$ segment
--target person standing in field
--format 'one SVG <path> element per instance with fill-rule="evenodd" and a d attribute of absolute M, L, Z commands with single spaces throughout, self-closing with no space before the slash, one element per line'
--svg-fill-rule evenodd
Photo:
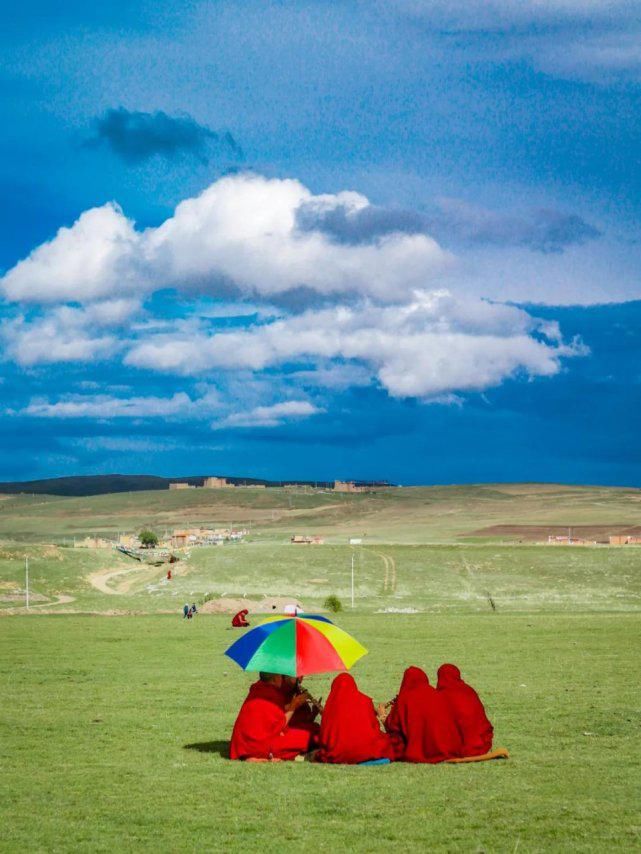
<path fill-rule="evenodd" d="M 295 727 L 292 722 L 296 711 L 308 702 L 308 696 L 305 692 L 295 695 L 288 704 L 283 691 L 283 678 L 281 674 L 261 673 L 259 680 L 252 685 L 246 698 L 242 705 L 234 725 L 230 746 L 230 759 L 235 760 L 251 760 L 255 761 L 278 760 L 293 760 L 299 755 L 309 752 L 315 745 L 315 734 L 311 729 Z"/>
<path fill-rule="evenodd" d="M 183 605 L 183 619 L 188 618 L 190 609 L 188 604 Z"/>
<path fill-rule="evenodd" d="M 472 687 L 462 680 L 460 669 L 452 664 L 444 664 L 438 669 L 437 691 L 446 701 L 451 714 L 461 734 L 463 745 L 463 756 L 474 756 L 486 754 L 492 749 L 493 735 L 493 727 L 486 714 L 484 706 L 477 693 Z"/>

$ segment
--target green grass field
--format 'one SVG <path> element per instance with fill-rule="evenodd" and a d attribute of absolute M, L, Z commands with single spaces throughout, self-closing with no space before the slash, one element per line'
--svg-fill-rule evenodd
<path fill-rule="evenodd" d="M 639 521 L 640 491 L 523 485 L 397 490 L 362 496 L 307 495 L 277 490 L 154 492 L 76 499 L 18 496 L 0 502 L 0 851 L 267 850 L 300 849 L 377 851 L 399 846 L 441 851 L 578 851 L 641 850 L 640 711 L 641 547 L 563 547 L 511 543 L 473 533 L 489 525 L 636 525 Z M 221 654 L 234 638 L 227 616 L 202 615 L 190 623 L 179 616 L 183 602 L 245 597 L 249 609 L 264 595 L 292 596 L 316 611 L 330 592 L 340 597 L 346 609 L 335 619 L 371 650 L 353 671 L 363 690 L 382 701 L 395 694 L 403 669 L 414 662 L 433 674 L 442 661 L 453 660 L 481 693 L 496 728 L 496 744 L 510 748 L 510 760 L 470 766 L 350 768 L 287 764 L 245 766 L 225 759 L 227 738 L 250 679 Z M 143 566 L 111 550 L 73 549 L 73 535 L 235 521 L 253 525 L 247 543 L 197 549 L 174 566 L 170 583 L 164 567 Z M 291 533 L 324 533 L 324 546 L 298 547 L 287 542 Z M 326 695 L 331 676 L 310 678 L 312 693 Z M 29 557 L 31 609 L 24 609 L 25 557 Z M 356 609 L 349 608 L 351 557 L 354 561 Z M 350 547 L 347 536 L 363 536 L 363 545 Z"/>
<path fill-rule="evenodd" d="M 404 665 L 417 662 L 432 672 L 444 659 L 459 662 L 483 696 L 496 730 L 496 742 L 512 750 L 509 761 L 467 766 L 324 767 L 302 764 L 253 766 L 229 762 L 223 755 L 234 717 L 250 679 L 220 653 L 234 636 L 224 618 L 200 617 L 191 623 L 167 616 L 102 619 L 87 617 L 18 617 L 0 621 L 2 714 L 0 809 L 2 832 L 0 849 L 8 851 L 241 850 L 272 851 L 302 849 L 375 851 L 398 846 L 443 851 L 598 851 L 638 849 L 641 844 L 639 751 L 639 620 L 637 615 L 484 615 L 347 615 L 340 621 L 369 647 L 370 653 L 354 670 L 363 689 L 381 700 L 394 694 Z M 326 694 L 330 678 L 309 679 L 314 692 Z"/>

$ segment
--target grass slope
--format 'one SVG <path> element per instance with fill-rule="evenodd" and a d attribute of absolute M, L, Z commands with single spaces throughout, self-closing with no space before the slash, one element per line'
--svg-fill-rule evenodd
<path fill-rule="evenodd" d="M 293 533 L 318 533 L 335 542 L 344 542 L 349 537 L 363 537 L 369 542 L 423 543 L 469 539 L 480 529 L 497 525 L 637 525 L 641 520 L 641 490 L 631 489 L 524 484 L 383 489 L 374 493 L 355 495 L 280 489 L 162 490 L 71 498 L 36 496 L 4 496 L 0 502 L 0 537 L 43 541 L 62 540 L 89 534 L 113 535 L 150 526 L 161 532 L 176 527 L 196 525 L 227 526 L 231 524 L 250 526 L 254 535 L 283 542 Z"/>
<path fill-rule="evenodd" d="M 109 550 L 91 550 L 29 545 L 31 593 L 40 598 L 31 603 L 34 611 L 55 607 L 58 596 L 68 597 L 63 610 L 159 612 L 178 611 L 185 601 L 203 601 L 205 595 L 247 597 L 248 607 L 264 595 L 293 596 L 309 607 L 317 609 L 331 592 L 339 596 L 347 607 L 350 595 L 351 557 L 355 558 L 355 591 L 358 608 L 370 611 L 411 608 L 432 613 L 476 613 L 490 611 L 489 596 L 500 613 L 641 610 L 641 551 L 634 548 L 564 548 L 541 546 L 453 545 L 378 545 L 352 548 L 346 545 L 305 547 L 266 542 L 193 549 L 190 558 L 172 566 L 173 580 L 166 582 L 166 566 L 149 568 Z M 5 546 L 0 552 L 0 614 L 23 606 L 25 546 Z"/>
<path fill-rule="evenodd" d="M 484 615 L 387 616 L 347 615 L 340 621 L 371 650 L 354 671 L 363 689 L 379 700 L 395 694 L 402 669 L 411 662 L 424 665 L 431 674 L 444 659 L 458 662 L 483 696 L 496 730 L 497 743 L 511 748 L 510 761 L 467 766 L 324 767 L 294 764 L 254 766 L 228 762 L 221 754 L 250 679 L 220 654 L 234 636 L 223 618 L 199 618 L 191 623 L 163 616 L 108 620 L 85 617 L 19 617 L 0 621 L 0 818 L 2 851 L 186 851 L 379 850 L 393 846 L 439 851 L 595 851 L 639 849 L 641 843 L 639 818 L 638 659 L 640 624 L 638 615 Z M 314 692 L 326 694 L 330 679 L 319 676 L 309 680 Z"/>

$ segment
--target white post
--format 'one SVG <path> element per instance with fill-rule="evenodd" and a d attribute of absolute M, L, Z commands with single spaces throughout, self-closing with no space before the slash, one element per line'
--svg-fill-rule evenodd
<path fill-rule="evenodd" d="M 30 606 L 29 601 L 29 564 L 28 557 L 25 557 L 25 575 L 26 597 L 26 607 L 28 610 Z"/>
<path fill-rule="evenodd" d="M 351 560 L 351 604 L 352 610 L 354 607 L 354 553 L 352 553 Z"/>

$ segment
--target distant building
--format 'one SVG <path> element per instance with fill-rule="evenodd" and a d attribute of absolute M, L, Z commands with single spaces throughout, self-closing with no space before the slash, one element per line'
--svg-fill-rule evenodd
<path fill-rule="evenodd" d="M 219 545 L 229 541 L 236 542 L 242 541 L 248 532 L 244 529 L 212 529 L 193 528 L 189 529 L 175 529 L 170 539 L 170 543 L 173 548 L 180 548 L 188 546 Z"/>
<path fill-rule="evenodd" d="M 641 535 L 611 535 L 609 538 L 609 545 L 641 545 Z"/>
<path fill-rule="evenodd" d="M 233 488 L 234 484 L 229 482 L 226 478 L 222 477 L 212 476 L 204 479 L 203 488 L 215 489 L 226 488 Z"/>
<path fill-rule="evenodd" d="M 173 482 L 169 484 L 169 490 L 181 490 L 195 488 L 195 487 L 186 482 Z"/>
<path fill-rule="evenodd" d="M 572 546 L 593 545 L 597 545 L 596 540 L 589 540 L 584 538 L 574 537 L 566 535 L 558 536 L 548 535 L 548 545 L 568 545 Z"/>
<path fill-rule="evenodd" d="M 335 492 L 348 493 L 360 493 L 369 491 L 370 487 L 364 485 L 360 485 L 353 481 L 342 481 L 336 480 L 333 488 Z"/>
<path fill-rule="evenodd" d="M 311 536 L 293 535 L 289 541 L 293 544 L 323 544 L 325 539 L 317 535 Z"/>

